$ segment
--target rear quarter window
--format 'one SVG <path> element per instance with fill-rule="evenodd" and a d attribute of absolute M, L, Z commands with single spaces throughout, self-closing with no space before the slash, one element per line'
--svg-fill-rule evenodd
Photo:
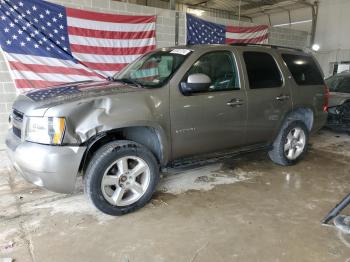
<path fill-rule="evenodd" d="M 324 83 L 323 77 L 314 60 L 311 56 L 302 55 L 288 54 L 282 54 L 282 58 L 286 64 L 294 79 L 297 84 L 301 86 L 310 85 L 323 85 Z"/>

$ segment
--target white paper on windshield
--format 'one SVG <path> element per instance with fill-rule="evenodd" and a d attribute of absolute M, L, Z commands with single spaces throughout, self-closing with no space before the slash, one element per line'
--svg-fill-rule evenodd
<path fill-rule="evenodd" d="M 188 49 L 175 49 L 170 52 L 170 53 L 177 54 L 186 55 L 192 51 Z"/>

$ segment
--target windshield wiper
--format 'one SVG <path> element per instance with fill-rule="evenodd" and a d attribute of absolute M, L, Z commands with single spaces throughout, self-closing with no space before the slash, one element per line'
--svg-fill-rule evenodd
<path fill-rule="evenodd" d="M 123 78 L 117 79 L 119 78 L 113 78 L 112 81 L 123 82 L 123 83 L 132 84 L 138 87 L 139 88 L 143 88 L 143 86 L 138 81 L 131 79 L 127 78 Z"/>

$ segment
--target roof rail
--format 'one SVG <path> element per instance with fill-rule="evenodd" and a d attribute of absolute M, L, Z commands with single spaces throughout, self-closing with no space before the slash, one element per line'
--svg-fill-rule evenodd
<path fill-rule="evenodd" d="M 249 43 L 233 43 L 229 45 L 234 46 L 257 46 L 268 47 L 276 49 L 288 49 L 298 51 L 304 51 L 303 49 L 290 47 L 285 46 L 273 45 L 265 44 Z"/>

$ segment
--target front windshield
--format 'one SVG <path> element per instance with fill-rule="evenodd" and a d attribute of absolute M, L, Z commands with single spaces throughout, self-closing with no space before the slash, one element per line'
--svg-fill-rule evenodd
<path fill-rule="evenodd" d="M 131 82 L 142 86 L 149 87 L 159 87 L 165 84 L 177 70 L 182 64 L 191 52 L 190 50 L 186 50 L 189 52 L 179 52 L 175 50 L 159 51 L 149 53 L 140 58 L 132 63 L 119 73 L 112 78 L 115 80 L 123 80 L 127 82 Z"/>
<path fill-rule="evenodd" d="M 335 75 L 325 80 L 329 89 L 331 92 L 350 93 L 350 76 L 339 76 Z"/>

